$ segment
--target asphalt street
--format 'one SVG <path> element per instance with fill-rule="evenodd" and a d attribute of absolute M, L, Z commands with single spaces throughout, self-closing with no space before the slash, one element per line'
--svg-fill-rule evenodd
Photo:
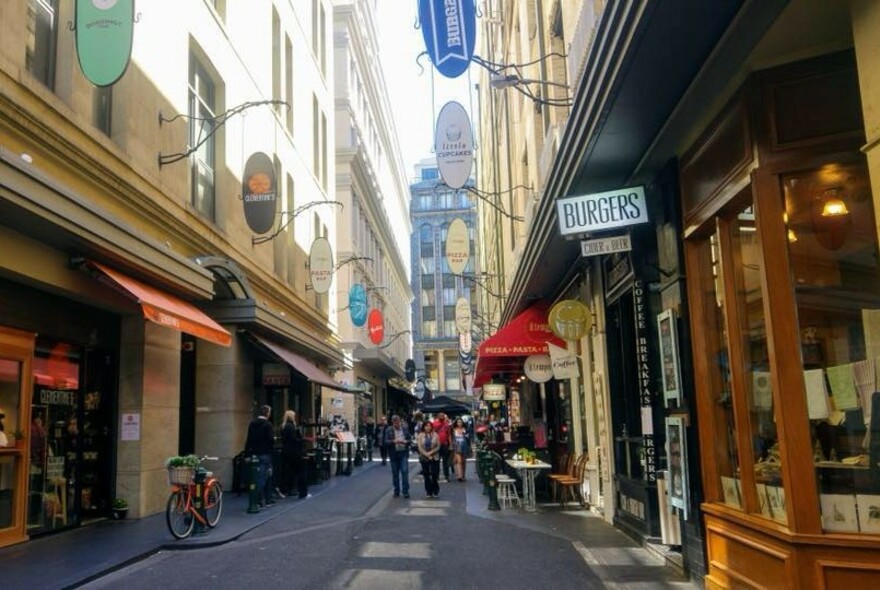
<path fill-rule="evenodd" d="M 524 588 L 692 588 L 657 558 L 587 511 L 579 510 L 564 514 L 545 507 L 537 514 L 524 514 L 516 509 L 490 513 L 476 477 L 466 482 L 442 483 L 440 498 L 426 499 L 416 463 L 412 463 L 411 499 L 392 498 L 389 468 L 374 464 L 358 471 L 344 483 L 305 500 L 285 499 L 278 502 L 296 504 L 291 510 L 226 544 L 214 547 L 183 550 L 165 550 L 87 584 L 84 588 L 124 588 L 128 590 L 209 586 L 217 588 L 277 587 L 303 589 L 374 589 L 497 588 L 509 590 Z"/>

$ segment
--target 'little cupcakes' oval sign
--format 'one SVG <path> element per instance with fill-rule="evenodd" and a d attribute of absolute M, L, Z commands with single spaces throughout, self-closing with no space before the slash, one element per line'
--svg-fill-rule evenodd
<path fill-rule="evenodd" d="M 467 113 L 461 104 L 450 100 L 441 110 L 436 123 L 434 151 L 436 155 L 439 172 L 446 185 L 453 189 L 459 189 L 463 187 L 470 177 L 474 158 L 473 134 L 471 124 Z"/>

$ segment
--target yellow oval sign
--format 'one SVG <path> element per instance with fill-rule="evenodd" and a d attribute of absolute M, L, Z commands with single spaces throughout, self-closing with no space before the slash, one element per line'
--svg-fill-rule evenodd
<path fill-rule="evenodd" d="M 589 308 L 578 300 L 569 299 L 560 301 L 551 308 L 548 318 L 548 322 L 551 330 L 556 336 L 564 340 L 571 341 L 580 339 L 588 332 L 592 325 L 592 314 Z"/>
<path fill-rule="evenodd" d="M 447 231 L 446 242 L 446 251 L 445 253 L 450 270 L 455 275 L 461 274 L 467 266 L 470 256 L 470 243 L 468 227 L 462 218 L 456 218 L 450 224 Z"/>

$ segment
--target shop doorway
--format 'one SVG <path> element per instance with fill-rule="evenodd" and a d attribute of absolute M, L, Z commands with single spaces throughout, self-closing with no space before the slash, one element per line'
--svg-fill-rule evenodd
<path fill-rule="evenodd" d="M 34 380 L 29 432 L 30 458 L 28 477 L 27 532 L 31 535 L 73 527 L 93 519 L 106 516 L 110 510 L 113 455 L 113 405 L 115 398 L 115 359 L 109 353 L 80 348 L 63 342 L 43 343 L 38 342 L 33 364 Z"/>

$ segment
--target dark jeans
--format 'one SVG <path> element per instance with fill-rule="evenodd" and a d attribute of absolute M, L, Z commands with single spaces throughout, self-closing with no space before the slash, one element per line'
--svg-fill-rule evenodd
<path fill-rule="evenodd" d="M 442 463 L 442 469 L 445 480 L 450 481 L 450 457 L 451 453 L 449 447 L 445 445 L 441 445 L 439 452 L 440 460 Z"/>
<path fill-rule="evenodd" d="M 388 449 L 386 445 L 382 444 L 379 445 L 379 446 L 382 463 L 383 465 L 387 463 L 386 462 L 388 457 Z"/>
<path fill-rule="evenodd" d="M 439 460 L 426 460 L 422 459 L 421 462 L 424 479 L 426 494 L 430 496 L 435 496 L 439 495 L 440 488 L 438 479 L 439 475 L 440 464 Z"/>
<path fill-rule="evenodd" d="M 409 467 L 408 462 L 409 454 L 409 450 L 397 451 L 392 448 L 388 452 L 391 461 L 392 479 L 394 494 L 399 496 L 401 489 L 404 495 L 409 495 Z"/>
<path fill-rule="evenodd" d="M 366 440 L 366 452 L 367 460 L 371 462 L 373 461 L 373 440 L 370 436 Z"/>
<path fill-rule="evenodd" d="M 290 457 L 285 457 L 285 470 L 284 493 L 288 495 L 293 495 L 295 491 L 300 498 L 306 497 L 308 493 L 307 466 L 305 459 L 298 457 L 292 456 Z"/>
<path fill-rule="evenodd" d="M 261 503 L 265 503 L 272 499 L 273 490 L 271 486 L 273 470 L 272 467 L 272 454 L 257 455 L 259 463 L 258 467 L 256 487 Z"/>

